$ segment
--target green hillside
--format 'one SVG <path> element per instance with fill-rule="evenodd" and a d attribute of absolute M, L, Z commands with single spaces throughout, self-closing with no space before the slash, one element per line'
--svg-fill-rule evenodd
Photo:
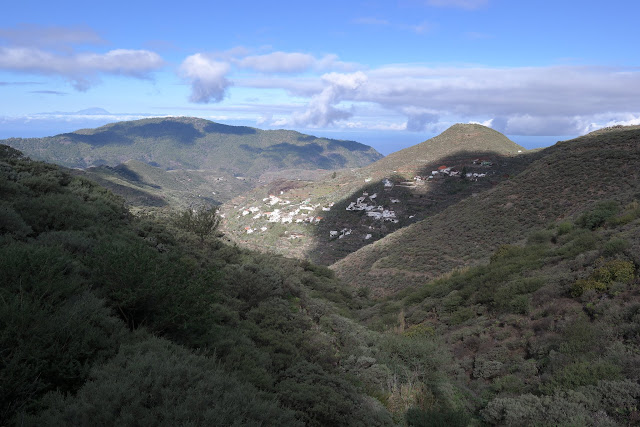
<path fill-rule="evenodd" d="M 488 259 L 490 253 L 501 245 L 521 241 L 532 228 L 544 227 L 548 222 L 572 217 L 578 212 L 591 208 L 600 200 L 611 199 L 623 204 L 631 202 L 640 192 L 640 129 L 635 126 L 596 132 L 574 140 L 562 142 L 533 155 L 531 164 L 522 172 L 498 184 L 490 190 L 452 205 L 436 215 L 398 231 L 338 261 L 333 267 L 340 277 L 355 286 L 368 286 L 378 295 L 391 294 L 404 288 L 421 284 L 453 269 L 477 264 Z"/>
<path fill-rule="evenodd" d="M 74 171 L 79 175 L 87 177 L 99 183 L 125 199 L 133 210 L 151 211 L 158 208 L 183 209 L 191 206 L 217 205 L 237 195 L 250 190 L 253 185 L 252 180 L 242 179 L 217 171 L 201 170 L 186 170 L 180 169 L 166 170 L 135 160 L 130 160 L 115 167 L 107 166 L 92 167 L 82 171 Z"/>
<path fill-rule="evenodd" d="M 329 269 L 304 262 L 243 251 L 217 240 L 214 228 L 201 226 L 212 211 L 190 211 L 163 222 L 144 216 L 132 216 L 122 199 L 83 177 L 75 177 L 57 166 L 29 160 L 10 147 L 0 145 L 0 419 L 2 425 L 359 425 L 392 425 L 392 415 L 374 395 L 382 395 L 393 365 L 380 349 L 381 336 L 355 324 L 349 310 L 364 303 L 335 278 Z M 402 408 L 393 416 L 402 418 Z"/>
<path fill-rule="evenodd" d="M 523 156 L 524 149 L 494 130 L 475 124 L 457 124 L 432 139 L 392 154 L 363 168 L 341 171 L 311 182 L 298 180 L 282 180 L 256 189 L 225 204 L 222 208 L 225 218 L 222 229 L 238 243 L 255 249 L 275 251 L 289 256 L 307 258 L 325 265 L 331 264 L 362 247 L 402 228 L 436 214 L 454 203 L 492 188 L 498 183 L 523 170 L 531 161 L 532 157 Z M 363 210 L 348 210 L 350 205 L 363 197 L 367 204 L 383 207 L 370 214 Z M 457 176 L 441 174 L 432 177 L 432 172 L 443 166 L 457 172 Z M 268 213 L 276 210 L 280 213 L 280 222 Z M 375 212 L 394 216 L 387 218 L 375 217 Z"/>
<path fill-rule="evenodd" d="M 113 167 L 130 160 L 135 160 L 166 169 L 196 169 L 217 170 L 230 175 L 256 178 L 268 171 L 293 168 L 314 169 L 333 169 L 364 166 L 383 157 L 372 148 L 357 142 L 319 138 L 286 130 L 262 130 L 250 127 L 225 125 L 198 118 L 176 117 L 172 118 L 156 118 L 114 123 L 94 129 L 87 129 L 45 138 L 11 138 L 0 142 L 20 150 L 30 157 L 55 163 L 72 168 L 85 168 L 93 166 L 107 165 Z"/>
<path fill-rule="evenodd" d="M 281 177 L 298 178 L 318 177 L 323 171 L 364 166 L 383 157 L 371 147 L 352 141 L 321 138 L 286 130 L 264 130 L 240 126 L 228 126 L 197 118 L 178 117 L 148 119 L 114 123 L 95 129 L 85 129 L 52 137 L 23 139 L 11 138 L 0 142 L 20 150 L 32 158 L 82 170 L 90 177 L 126 199 L 129 204 L 137 208 L 148 209 L 163 206 L 178 208 L 222 203 L 253 188 Z"/>

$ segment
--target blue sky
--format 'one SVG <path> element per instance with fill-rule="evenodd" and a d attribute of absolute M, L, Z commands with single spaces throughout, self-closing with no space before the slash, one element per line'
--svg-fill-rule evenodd
<path fill-rule="evenodd" d="M 107 3 L 23 1 L 3 4 L 0 20 L 0 138 L 50 135 L 114 121 L 157 116 L 197 116 L 228 124 L 253 126 L 265 129 L 287 128 L 317 135 L 356 140 L 372 145 L 385 154 L 425 140 L 457 122 L 477 122 L 490 126 L 528 147 L 543 146 L 612 124 L 640 124 L 640 66 L 638 54 L 640 2 L 630 0 L 592 1 L 443 0 L 317 1 L 230 1 L 184 2 L 112 1 Z"/>

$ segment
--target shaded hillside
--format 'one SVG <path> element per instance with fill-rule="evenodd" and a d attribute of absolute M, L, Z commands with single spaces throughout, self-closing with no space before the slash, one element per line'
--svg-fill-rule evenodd
<path fill-rule="evenodd" d="M 166 169 L 196 169 L 219 170 L 232 175 L 257 178 L 264 172 L 287 168 L 322 169 L 333 169 L 364 166 L 383 157 L 372 148 L 356 142 L 318 138 L 293 131 L 281 130 L 264 130 L 240 126 L 229 126 L 197 118 L 177 117 L 173 118 L 157 118 L 115 123 L 93 129 L 86 129 L 51 137 L 26 139 L 12 138 L 0 142 L 21 150 L 31 157 L 74 168 L 84 168 L 103 165 L 115 166 L 129 160 L 136 160 Z"/>
<path fill-rule="evenodd" d="M 640 193 L 640 128 L 626 127 L 597 132 L 569 141 L 561 142 L 536 154 L 537 158 L 526 170 L 485 192 L 449 207 L 437 215 L 403 229 L 338 261 L 333 267 L 338 275 L 354 286 L 367 286 L 379 295 L 394 293 L 404 288 L 419 285 L 452 269 L 475 264 L 487 260 L 488 254 L 502 244 L 518 242 L 533 228 L 543 226 L 549 222 L 568 217 L 593 205 L 604 198 L 613 199 L 626 204 Z"/>
<path fill-rule="evenodd" d="M 524 232 L 518 244 L 502 245 L 474 267 L 458 269 L 384 299 L 370 300 L 368 287 L 348 287 L 328 269 L 309 262 L 250 252 L 219 241 L 210 221 L 216 211 L 190 210 L 164 220 L 130 214 L 122 199 L 83 177 L 74 176 L 60 167 L 26 159 L 10 147 L 0 145 L 0 418 L 6 425 L 120 425 L 135 421 L 155 425 L 307 425 L 311 426 L 442 425 L 458 427 L 473 425 L 635 425 L 640 419 L 639 351 L 640 325 L 640 207 L 637 188 L 616 178 L 621 168 L 604 177 L 584 210 L 573 209 L 569 218 Z M 639 153 L 636 134 L 621 130 L 602 135 L 611 143 L 611 157 L 626 157 L 634 167 Z M 579 157 L 561 150 L 576 142 L 561 144 L 541 159 Z M 577 141 L 584 154 L 595 153 L 586 138 Z M 545 216 L 546 205 L 530 207 L 530 216 Z M 293 190 L 290 182 L 279 182 L 272 189 Z M 148 183 L 130 170 L 118 173 Z M 502 184 L 481 194 L 497 193 Z M 630 173 L 627 180 L 637 182 L 638 176 Z M 625 201 L 635 188 L 635 200 Z"/>
<path fill-rule="evenodd" d="M 334 277 L 330 270 L 309 263 L 243 251 L 216 240 L 213 229 L 203 230 L 176 219 L 164 222 L 131 215 L 120 198 L 83 177 L 74 176 L 58 166 L 29 160 L 12 148 L 0 145 L 0 415 L 1 425 L 126 425 L 139 423 L 154 425 L 392 425 L 391 414 L 373 395 L 383 395 L 392 369 L 379 349 L 380 336 L 360 327 L 344 315 L 363 302 Z"/>
<path fill-rule="evenodd" d="M 314 261 L 327 265 L 399 229 L 430 216 L 463 199 L 487 190 L 525 168 L 531 160 L 518 152 L 525 150 L 496 131 L 480 125 L 458 124 L 432 139 L 390 155 L 366 167 L 327 175 L 322 179 L 312 182 L 282 180 L 257 189 L 226 204 L 222 209 L 226 217 L 224 229 L 235 241 L 256 249 L 271 250 L 297 257 L 307 257 Z"/>

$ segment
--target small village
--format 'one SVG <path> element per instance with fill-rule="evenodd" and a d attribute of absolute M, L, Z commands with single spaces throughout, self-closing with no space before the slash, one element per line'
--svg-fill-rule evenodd
<path fill-rule="evenodd" d="M 330 211 L 334 204 L 330 203 L 327 207 L 319 204 L 311 204 L 311 199 L 306 199 L 298 203 L 271 194 L 262 200 L 263 204 L 262 207 L 254 206 L 244 206 L 237 209 L 237 218 L 250 217 L 253 224 L 245 226 L 244 231 L 247 234 L 252 234 L 256 232 L 264 232 L 268 230 L 268 224 L 315 224 L 321 221 L 324 217 L 316 215 L 316 211 Z M 300 238 L 300 233 L 292 233 L 288 238 Z M 261 221 L 262 226 L 258 227 L 255 223 Z"/>
<path fill-rule="evenodd" d="M 430 183 L 436 183 L 448 178 L 458 178 L 465 179 L 469 182 L 476 182 L 493 174 L 487 170 L 495 164 L 487 159 L 480 158 L 466 161 L 455 166 L 440 165 L 428 175 L 416 175 L 410 180 L 402 180 L 386 177 L 377 182 L 371 176 L 363 179 L 369 190 L 363 191 L 353 200 L 340 203 L 345 211 L 361 215 L 350 220 L 342 215 L 338 221 L 331 221 L 339 227 L 326 230 L 328 241 L 345 239 L 350 236 L 366 241 L 372 239 L 374 234 L 384 230 L 383 224 L 399 224 L 404 217 L 411 222 L 417 216 L 407 211 L 406 202 L 393 188 L 417 189 Z M 235 218 L 240 223 L 237 232 L 247 235 L 264 233 L 277 225 L 286 227 L 285 231 L 279 228 L 280 237 L 289 240 L 303 239 L 308 233 L 303 227 L 320 225 L 327 213 L 336 208 L 335 202 L 314 203 L 311 197 L 296 201 L 296 196 L 287 197 L 287 192 L 284 188 L 278 195 L 272 194 L 250 205 L 234 205 Z M 379 191 L 371 191 L 372 188 Z"/>

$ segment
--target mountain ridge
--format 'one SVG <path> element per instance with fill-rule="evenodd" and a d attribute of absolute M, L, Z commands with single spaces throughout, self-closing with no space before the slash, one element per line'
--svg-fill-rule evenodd
<path fill-rule="evenodd" d="M 260 250 L 275 250 L 288 256 L 309 257 L 312 261 L 327 265 L 349 253 L 396 230 L 434 213 L 459 199 L 487 189 L 523 168 L 525 158 L 519 155 L 526 150 L 496 131 L 478 124 L 457 124 L 435 137 L 411 147 L 401 150 L 362 168 L 343 171 L 313 182 L 283 181 L 277 186 L 272 185 L 260 187 L 226 203 L 221 209 L 226 217 L 223 228 L 236 242 Z M 363 209 L 350 207 L 350 203 L 373 196 L 366 202 L 372 204 L 375 197 L 377 207 L 383 206 L 380 214 L 366 213 Z M 268 213 L 275 210 L 279 211 L 281 224 L 274 224 L 275 217 Z M 431 176 L 444 162 L 448 171 Z M 470 178 L 462 178 L 463 171 Z M 387 220 L 381 221 L 387 211 Z M 314 213 L 314 221 L 308 216 Z"/>
<path fill-rule="evenodd" d="M 523 239 L 530 228 L 542 227 L 549 221 L 563 219 L 591 207 L 604 197 L 627 203 L 640 194 L 640 127 L 632 127 L 601 131 L 568 141 L 564 141 L 535 154 L 536 158 L 525 170 L 477 197 L 465 199 L 430 218 L 405 228 L 351 254 L 332 265 L 338 276 L 355 286 L 367 286 L 380 296 L 423 283 L 451 270 L 476 264 L 487 260 L 486 255 L 502 244 L 511 244 Z"/>
<path fill-rule="evenodd" d="M 98 128 L 84 129 L 45 138 L 11 138 L 0 142 L 20 150 L 32 158 L 58 164 L 66 167 L 84 169 L 89 176 L 124 197 L 134 206 L 152 208 L 164 205 L 180 209 L 188 206 L 219 204 L 256 186 L 284 176 L 317 176 L 319 170 L 334 170 L 342 168 L 363 166 L 382 157 L 376 150 L 359 142 L 321 138 L 288 130 L 264 130 L 243 126 L 231 126 L 197 118 L 185 117 L 164 117 L 112 123 Z M 154 189 L 133 178 L 137 174 L 148 175 L 167 186 Z"/>
<path fill-rule="evenodd" d="M 370 147 L 354 141 L 336 140 L 311 136 L 288 130 L 264 130 L 243 126 L 231 126 L 193 117 L 172 117 L 168 118 L 155 118 L 113 123 L 93 129 L 84 129 L 44 138 L 12 138 L 0 141 L 38 159 L 49 161 L 71 168 L 86 168 L 92 166 L 108 165 L 113 167 L 132 159 L 168 169 L 227 169 L 229 173 L 257 177 L 265 171 L 293 167 L 335 169 L 345 167 L 363 166 L 383 156 Z"/>

